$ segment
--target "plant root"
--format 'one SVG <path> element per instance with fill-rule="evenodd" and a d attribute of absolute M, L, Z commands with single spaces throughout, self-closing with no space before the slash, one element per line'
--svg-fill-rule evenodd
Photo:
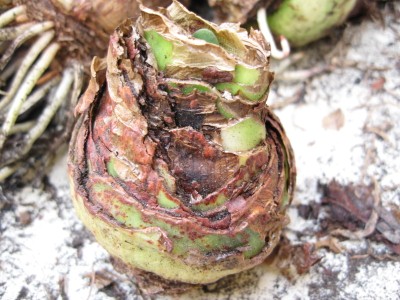
<path fill-rule="evenodd" d="M 268 25 L 267 18 L 266 9 L 264 8 L 260 8 L 257 12 L 257 22 L 260 30 L 266 40 L 270 45 L 271 49 L 271 56 L 276 59 L 280 60 L 285 58 L 289 56 L 290 52 L 290 46 L 288 41 L 284 36 L 280 36 L 280 45 L 282 50 L 279 50 L 276 44 L 273 36 Z"/>
<path fill-rule="evenodd" d="M 6 106 L 10 103 L 22 82 L 26 74 L 36 59 L 46 46 L 50 43 L 54 36 L 54 31 L 48 31 L 41 36 L 30 48 L 25 57 L 20 65 L 18 70 L 14 77 L 9 90 L 6 96 L 1 99 L 0 104 L 0 111 Z"/>
<path fill-rule="evenodd" d="M 46 107 L 40 116 L 34 127 L 30 130 L 25 138 L 26 142 L 23 148 L 21 155 L 27 154 L 32 147 L 33 143 L 42 135 L 57 111 L 60 107 L 67 97 L 74 80 L 74 74 L 72 69 L 66 69 L 63 73 L 61 81 L 56 91 L 54 98 L 50 104 Z"/>
<path fill-rule="evenodd" d="M 13 174 L 21 167 L 22 163 L 21 162 L 8 166 L 6 166 L 2 168 L 0 168 L 0 182 L 1 182 Z"/>
<path fill-rule="evenodd" d="M 1 28 L 15 20 L 18 16 L 24 15 L 26 12 L 26 8 L 24 5 L 20 5 L 10 9 L 0 15 L 0 28 Z"/>
<path fill-rule="evenodd" d="M 0 70 L 3 70 L 5 66 L 9 61 L 17 48 L 21 46 L 23 43 L 37 35 L 42 33 L 54 27 L 54 23 L 49 21 L 46 22 L 38 23 L 32 26 L 27 30 L 16 38 L 15 39 L 8 48 L 3 55 L 0 60 Z"/>
<path fill-rule="evenodd" d="M 16 95 L 11 104 L 10 108 L 8 112 L 5 120 L 0 131 L 0 152 L 2 149 L 5 141 L 12 127 L 15 123 L 18 116 L 21 108 L 26 99 L 33 89 L 36 83 L 42 75 L 52 62 L 60 47 L 58 43 L 52 43 L 42 54 L 39 59 L 27 75 L 25 79 L 22 83 Z"/>
<path fill-rule="evenodd" d="M 27 13 L 27 9 L 25 5 L 20 5 L 9 9 L 0 14 L 0 160 L 0 184 L 11 176 L 10 180 L 31 180 L 44 174 L 45 168 L 49 166 L 56 152 L 68 140 L 75 122 L 74 113 L 74 108 L 81 93 L 85 79 L 82 63 L 76 60 L 60 61 L 62 56 L 61 45 L 56 39 L 55 21 L 30 22 Z"/>

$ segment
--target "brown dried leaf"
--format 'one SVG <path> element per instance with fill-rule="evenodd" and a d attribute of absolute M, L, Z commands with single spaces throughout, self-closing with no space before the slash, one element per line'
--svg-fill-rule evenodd
<path fill-rule="evenodd" d="M 380 197 L 379 188 L 377 183 L 368 186 L 364 185 L 355 186 L 351 185 L 343 186 L 334 181 L 323 187 L 323 204 L 329 205 L 329 209 L 330 217 L 326 220 L 328 223 L 327 227 L 336 227 L 331 233 L 338 234 L 349 238 L 360 239 L 365 238 L 369 236 L 377 240 L 382 240 L 389 245 L 392 250 L 397 253 L 400 242 L 400 221 L 397 215 L 399 209 L 395 208 L 391 210 L 384 208 L 380 203 Z"/>
<path fill-rule="evenodd" d="M 338 130 L 343 127 L 343 126 L 345 122 L 345 117 L 341 109 L 340 108 L 336 110 L 324 117 L 323 122 L 323 126 L 325 129 L 329 129 Z"/>
<path fill-rule="evenodd" d="M 361 186 L 355 187 L 351 185 L 343 186 L 335 181 L 331 181 L 329 184 L 323 187 L 323 196 L 322 203 L 330 206 L 330 219 L 331 223 L 341 224 L 339 226 L 352 230 L 360 228 L 367 222 L 371 213 L 373 202 L 372 192 L 373 188 L 372 186 Z"/>
<path fill-rule="evenodd" d="M 106 60 L 99 58 L 95 56 L 92 61 L 91 66 L 91 76 L 88 87 L 84 94 L 83 94 L 75 108 L 74 114 L 77 115 L 82 113 L 87 110 L 91 103 L 95 100 L 96 96 L 100 89 L 101 84 L 105 80 L 105 76 Z"/>
<path fill-rule="evenodd" d="M 308 272 L 312 266 L 319 262 L 322 257 L 318 256 L 316 252 L 316 249 L 313 244 L 307 243 L 299 245 L 291 245 L 287 239 L 281 242 L 277 257 L 277 265 L 278 269 L 282 272 L 282 274 L 291 279 L 297 276 Z"/>

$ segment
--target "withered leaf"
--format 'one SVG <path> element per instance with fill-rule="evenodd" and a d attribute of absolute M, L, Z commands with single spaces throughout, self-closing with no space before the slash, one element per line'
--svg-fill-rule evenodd
<path fill-rule="evenodd" d="M 329 207 L 329 218 L 325 220 L 328 227 L 340 228 L 339 231 L 343 232 L 343 228 L 353 232 L 360 231 L 369 224 L 370 218 L 373 214 L 377 214 L 377 221 L 374 225 L 373 231 L 369 234 L 361 237 L 367 237 L 376 240 L 382 240 L 390 246 L 395 253 L 399 253 L 400 235 L 400 222 L 397 214 L 398 210 L 396 207 L 390 210 L 384 207 L 379 202 L 378 206 L 374 200 L 374 185 L 349 185 L 345 186 L 341 185 L 335 181 L 332 181 L 323 187 L 323 196 L 322 203 Z M 375 196 L 380 197 L 380 195 Z"/>
<path fill-rule="evenodd" d="M 304 274 L 308 272 L 312 266 L 319 262 L 322 258 L 317 254 L 316 249 L 313 245 L 309 243 L 305 243 L 300 245 L 293 245 L 287 240 L 281 240 L 280 247 L 277 256 L 277 266 L 282 273 L 284 275 L 290 279 L 298 275 Z"/>
<path fill-rule="evenodd" d="M 356 187 L 351 185 L 345 186 L 340 185 L 337 181 L 332 181 L 323 187 L 323 194 L 322 203 L 330 206 L 330 219 L 332 223 L 340 224 L 340 226 L 351 230 L 360 229 L 368 220 L 372 210 L 373 202 L 372 192 L 373 188 L 372 186 L 358 186 Z"/>
<path fill-rule="evenodd" d="M 345 117 L 341 109 L 339 108 L 329 114 L 323 118 L 323 126 L 325 129 L 329 129 L 338 130 L 344 126 L 345 118 Z"/>

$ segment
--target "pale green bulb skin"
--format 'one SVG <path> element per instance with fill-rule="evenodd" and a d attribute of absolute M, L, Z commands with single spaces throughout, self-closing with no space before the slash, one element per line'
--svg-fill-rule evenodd
<path fill-rule="evenodd" d="M 299 47 L 319 39 L 327 35 L 331 29 L 344 23 L 356 4 L 357 0 L 284 0 L 278 9 L 268 17 L 268 23 L 273 33 L 277 35 L 282 35 L 286 37 L 292 46 Z"/>

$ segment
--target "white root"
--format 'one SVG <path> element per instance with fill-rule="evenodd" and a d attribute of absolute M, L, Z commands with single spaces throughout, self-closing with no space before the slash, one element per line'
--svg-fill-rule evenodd
<path fill-rule="evenodd" d="M 20 5 L 8 10 L 2 14 L 0 16 L 0 28 L 1 28 L 6 25 L 13 21 L 19 16 L 25 14 L 26 10 L 26 8 L 24 5 Z"/>
<path fill-rule="evenodd" d="M 84 69 L 83 65 L 77 62 L 73 64 L 74 76 L 74 84 L 71 96 L 71 108 L 75 108 L 78 101 L 78 98 L 81 93 L 83 85 L 83 75 Z"/>
<path fill-rule="evenodd" d="M 0 72 L 0 84 L 2 85 L 6 83 L 10 77 L 12 77 L 17 71 L 23 59 L 22 57 L 16 57 L 15 59 L 14 57 L 4 70 Z"/>
<path fill-rule="evenodd" d="M 23 140 L 23 146 L 19 149 L 15 149 L 16 154 L 0 167 L 0 183 L 16 172 L 25 164 L 22 160 L 32 148 L 34 144 L 47 129 L 50 123 L 63 104 L 68 100 L 68 107 L 75 105 L 82 89 L 83 66 L 76 61 L 60 75 L 55 76 L 45 83 L 38 86 L 38 82 L 52 63 L 61 46 L 53 41 L 55 35 L 53 22 L 46 21 L 39 23 L 19 23 L 26 13 L 26 7 L 22 5 L 8 10 L 0 15 L 0 45 L 1 49 L 0 64 L 0 85 L 10 82 L 5 90 L 0 92 L 1 97 L 0 102 L 0 155 L 9 136 L 20 133 Z M 29 111 L 45 98 L 47 99 L 40 116 L 32 120 L 17 123 L 18 116 Z M 18 48 L 29 44 L 29 50 L 24 50 L 23 55 L 16 55 Z M 73 123 L 72 118 L 67 120 L 67 128 L 71 127 Z M 46 98 L 51 90 L 55 92 Z M 63 141 L 64 134 L 58 138 Z"/>
<path fill-rule="evenodd" d="M 7 167 L 0 168 L 0 182 L 4 181 L 5 179 L 15 173 L 22 165 L 22 163 L 17 163 L 10 166 L 5 166 Z"/>
<path fill-rule="evenodd" d="M 36 23 L 31 22 L 30 23 L 26 23 L 13 27 L 9 27 L 2 29 L 0 29 L 0 41 L 7 41 L 12 40 L 16 38 L 20 35 L 25 32 L 35 24 Z"/>
<path fill-rule="evenodd" d="M 11 129 L 15 123 L 20 111 L 23 104 L 39 79 L 52 62 L 60 47 L 60 45 L 56 43 L 53 43 L 43 52 L 39 59 L 27 75 L 16 95 L 13 100 L 4 122 L 0 131 L 0 150 L 2 149 L 7 136 L 8 136 Z"/>
<path fill-rule="evenodd" d="M 46 22 L 38 23 L 34 25 L 27 30 L 16 38 L 11 44 L 4 54 L 3 55 L 0 60 L 0 70 L 2 70 L 8 62 L 12 56 L 15 50 L 26 41 L 33 37 L 50 29 L 54 27 L 54 23 L 49 21 Z"/>
<path fill-rule="evenodd" d="M 60 79 L 60 77 L 58 76 L 47 82 L 38 88 L 27 98 L 22 107 L 19 114 L 21 115 L 27 111 L 44 98 L 47 93 L 55 86 L 59 83 Z"/>
<path fill-rule="evenodd" d="M 29 69 L 36 59 L 46 46 L 50 43 L 54 36 L 54 31 L 48 31 L 41 36 L 30 48 L 22 62 L 11 84 L 11 86 L 6 96 L 0 100 L 0 110 L 7 106 L 13 98 L 26 74 L 29 70 Z"/>
<path fill-rule="evenodd" d="M 43 133 L 46 129 L 55 114 L 67 97 L 72 85 L 74 81 L 74 73 L 72 69 L 66 69 L 63 73 L 61 81 L 58 87 L 54 97 L 51 101 L 52 101 L 44 110 L 37 121 L 35 125 L 27 134 L 26 138 L 26 142 L 23 148 L 21 155 L 24 155 L 29 152 L 33 144 Z"/>
<path fill-rule="evenodd" d="M 279 50 L 276 45 L 275 42 L 274 38 L 268 26 L 266 10 L 265 8 L 260 8 L 257 13 L 257 22 L 260 30 L 263 35 L 271 47 L 271 56 L 276 59 L 282 59 L 286 57 L 290 54 L 290 46 L 288 41 L 284 36 L 280 36 L 280 40 L 281 48 L 283 50 Z"/>
<path fill-rule="evenodd" d="M 26 121 L 28 122 L 19 123 L 14 125 L 11 129 L 9 133 L 11 135 L 18 133 L 26 132 L 33 128 L 36 122 L 37 121 Z"/>

